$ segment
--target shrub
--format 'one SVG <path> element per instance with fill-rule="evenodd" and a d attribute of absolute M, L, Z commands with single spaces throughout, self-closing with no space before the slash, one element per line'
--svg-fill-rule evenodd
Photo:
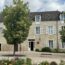
<path fill-rule="evenodd" d="M 42 62 L 38 65 L 50 65 L 46 60 L 45 62 Z"/>
<path fill-rule="evenodd" d="M 45 61 L 44 64 L 45 65 L 49 65 L 49 62 Z"/>
<path fill-rule="evenodd" d="M 41 52 L 51 52 L 51 49 L 49 47 L 45 47 L 41 49 Z"/>
<path fill-rule="evenodd" d="M 60 64 L 58 65 L 65 65 L 65 61 L 61 60 Z"/>
<path fill-rule="evenodd" d="M 44 65 L 44 62 L 42 62 L 38 65 Z"/>
<path fill-rule="evenodd" d="M 41 52 L 39 51 L 41 50 L 37 49 L 34 51 Z"/>
<path fill-rule="evenodd" d="M 51 52 L 58 53 L 60 52 L 59 49 L 55 48 L 57 49 L 55 49 Z"/>
<path fill-rule="evenodd" d="M 53 62 L 50 63 L 50 65 L 57 65 L 57 63 L 53 61 Z"/>
<path fill-rule="evenodd" d="M 13 64 L 16 65 L 21 65 L 25 64 L 25 63 L 24 59 L 19 59 L 14 61 L 17 61 Z"/>
<path fill-rule="evenodd" d="M 31 59 L 29 58 L 27 58 L 26 61 L 26 65 L 32 65 Z"/>

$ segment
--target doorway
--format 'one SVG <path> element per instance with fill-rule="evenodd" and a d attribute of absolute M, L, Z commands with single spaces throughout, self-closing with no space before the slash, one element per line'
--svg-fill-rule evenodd
<path fill-rule="evenodd" d="M 34 41 L 30 40 L 29 43 L 29 47 L 30 51 L 34 51 Z"/>

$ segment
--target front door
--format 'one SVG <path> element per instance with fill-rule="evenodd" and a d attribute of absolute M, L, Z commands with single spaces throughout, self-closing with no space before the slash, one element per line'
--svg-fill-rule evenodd
<path fill-rule="evenodd" d="M 29 43 L 29 47 L 31 51 L 34 51 L 34 41 L 30 41 Z"/>

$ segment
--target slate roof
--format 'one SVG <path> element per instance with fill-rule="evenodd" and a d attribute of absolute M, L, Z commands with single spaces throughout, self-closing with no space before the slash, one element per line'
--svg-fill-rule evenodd
<path fill-rule="evenodd" d="M 35 21 L 35 15 L 41 15 L 41 21 L 56 21 L 60 20 L 60 14 L 63 12 L 55 11 L 48 11 L 44 12 L 31 12 L 30 15 L 30 19 L 34 21 Z M 0 16 L 0 22 L 3 22 L 3 17 L 1 13 Z"/>
<path fill-rule="evenodd" d="M 45 12 L 31 12 L 30 15 L 30 20 L 31 18 L 34 22 L 35 20 L 35 15 L 41 15 L 41 21 L 56 21 L 60 20 L 60 13 L 62 12 L 56 11 L 47 11 Z"/>

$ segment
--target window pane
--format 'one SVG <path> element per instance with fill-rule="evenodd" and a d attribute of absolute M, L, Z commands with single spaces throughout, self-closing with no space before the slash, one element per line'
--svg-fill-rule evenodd
<path fill-rule="evenodd" d="M 35 21 L 38 22 L 42 21 L 41 20 L 41 15 L 36 15 L 35 17 Z"/>
<path fill-rule="evenodd" d="M 53 48 L 53 40 L 49 40 L 49 47 L 52 48 Z"/>
<path fill-rule="evenodd" d="M 36 34 L 40 34 L 40 27 L 36 27 Z"/>
<path fill-rule="evenodd" d="M 48 32 L 49 34 L 53 34 L 53 26 L 48 26 Z"/>

